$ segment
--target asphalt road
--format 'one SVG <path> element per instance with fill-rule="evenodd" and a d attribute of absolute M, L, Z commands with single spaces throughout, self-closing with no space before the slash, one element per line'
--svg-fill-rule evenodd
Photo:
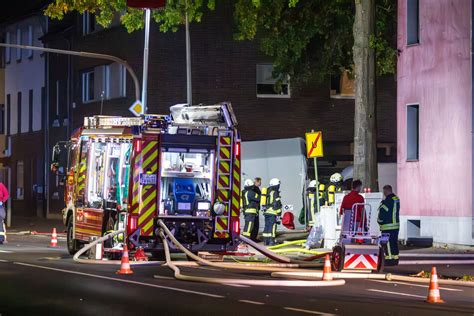
<path fill-rule="evenodd" d="M 401 282 L 396 283 L 372 280 L 347 280 L 346 285 L 333 287 L 282 287 L 234 286 L 187 282 L 176 280 L 169 268 L 162 266 L 133 266 L 134 275 L 116 275 L 117 266 L 103 265 L 83 265 L 74 263 L 65 249 L 65 242 L 60 240 L 60 249 L 48 249 L 49 238 L 39 236 L 10 236 L 8 245 L 0 246 L 0 315 L 131 315 L 149 315 L 153 314 L 166 315 L 303 315 L 467 315 L 474 315 L 474 288 L 451 286 L 442 286 L 441 293 L 445 304 L 429 304 L 424 301 L 428 290 L 426 285 Z M 247 271 L 239 272 L 210 268 L 183 267 L 181 271 L 185 274 L 225 278 L 271 279 L 268 273 Z M 419 270 L 418 267 L 403 266 L 403 269 Z M 474 268 L 463 266 L 474 275 Z"/>

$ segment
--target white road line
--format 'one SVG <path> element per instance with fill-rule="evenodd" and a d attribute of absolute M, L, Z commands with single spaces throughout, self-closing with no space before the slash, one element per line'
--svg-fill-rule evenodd
<path fill-rule="evenodd" d="M 426 296 L 415 295 L 411 294 L 395 292 L 381 290 L 375 289 L 368 289 L 368 291 L 375 292 L 390 294 L 413 297 L 426 299 Z"/>
<path fill-rule="evenodd" d="M 251 287 L 249 285 L 237 284 L 226 284 L 226 285 L 234 287 Z"/>
<path fill-rule="evenodd" d="M 6 260 L 0 259 L 0 262 L 8 263 L 10 261 Z"/>
<path fill-rule="evenodd" d="M 4 250 L 0 250 L 0 253 L 13 253 L 13 251 Z"/>
<path fill-rule="evenodd" d="M 421 253 L 400 253 L 400 257 L 404 258 L 408 258 L 412 257 L 414 258 L 418 257 L 433 258 L 474 258 L 474 254 L 435 254 L 425 253 L 427 254 Z"/>
<path fill-rule="evenodd" d="M 189 290 L 178 288 L 171 287 L 135 281 L 116 278 L 108 277 L 99 275 L 80 272 L 48 267 L 39 265 L 35 265 L 26 263 L 18 262 L 14 262 L 14 264 L 36 268 L 67 273 L 91 277 L 119 282 L 151 287 L 169 290 L 173 291 L 186 293 L 193 294 L 215 298 L 225 298 L 225 296 L 218 295 L 207 293 Z"/>
<path fill-rule="evenodd" d="M 411 261 L 407 260 L 401 260 L 400 262 L 399 260 L 399 265 L 469 265 L 474 264 L 474 260 L 415 260 Z"/>
<path fill-rule="evenodd" d="M 152 276 L 156 279 L 163 279 L 170 280 L 174 280 L 175 278 L 167 276 L 156 275 Z"/>
<path fill-rule="evenodd" d="M 390 284 L 395 284 L 406 285 L 410 286 L 427 288 L 429 287 L 428 285 L 424 285 L 411 283 L 406 282 L 394 281 L 375 280 L 374 280 L 369 280 L 369 281 L 381 283 Z M 448 291 L 462 292 L 464 291 L 460 289 L 456 289 L 450 288 L 440 287 L 440 289 Z"/>
<path fill-rule="evenodd" d="M 258 305 L 265 305 L 265 303 L 261 302 L 254 301 L 248 300 L 238 300 L 239 302 L 251 304 Z"/>
<path fill-rule="evenodd" d="M 304 313 L 317 315 L 321 315 L 332 316 L 337 314 L 333 314 L 316 311 L 302 309 L 289 307 L 284 307 L 285 310 L 287 310 Z"/>

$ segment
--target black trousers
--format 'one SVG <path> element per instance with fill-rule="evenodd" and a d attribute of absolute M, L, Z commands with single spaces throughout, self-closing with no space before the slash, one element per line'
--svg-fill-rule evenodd
<path fill-rule="evenodd" d="M 259 230 L 259 214 L 257 213 L 254 220 L 254 224 L 252 229 L 251 232 L 250 237 L 253 241 L 257 241 L 258 234 Z"/>
<path fill-rule="evenodd" d="M 242 235 L 250 238 L 254 228 L 257 215 L 258 214 L 252 213 L 245 213 L 244 218 L 245 222 L 244 227 L 244 231 L 243 229 Z M 258 233 L 258 229 L 257 227 L 257 231 Z"/>
<path fill-rule="evenodd" d="M 385 252 L 385 260 L 386 264 L 397 264 L 399 259 L 398 238 L 399 233 L 399 229 L 394 229 L 396 230 L 385 230 L 381 232 L 390 235 L 389 240 L 384 250 Z"/>
<path fill-rule="evenodd" d="M 276 237 L 277 223 L 277 216 L 272 214 L 264 214 L 265 220 L 265 224 L 263 233 L 263 237 L 267 237 L 274 238 Z"/>

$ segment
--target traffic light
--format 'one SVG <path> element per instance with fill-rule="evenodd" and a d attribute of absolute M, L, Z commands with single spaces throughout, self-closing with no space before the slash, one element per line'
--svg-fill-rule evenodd
<path fill-rule="evenodd" d="M 166 0 L 127 0 L 127 5 L 128 7 L 137 8 L 142 8 L 157 9 L 162 8 L 166 6 Z"/>

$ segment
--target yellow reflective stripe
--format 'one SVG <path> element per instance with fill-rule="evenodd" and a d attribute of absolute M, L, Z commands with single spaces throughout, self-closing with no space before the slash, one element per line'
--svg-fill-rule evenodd
<path fill-rule="evenodd" d="M 244 213 L 254 214 L 254 213 L 256 214 L 257 213 L 257 209 L 253 208 L 248 209 L 244 210 Z"/>
<path fill-rule="evenodd" d="M 388 207 L 386 205 L 382 204 L 381 204 L 379 208 L 386 210 L 384 211 L 389 211 Z"/>
<path fill-rule="evenodd" d="M 380 229 L 383 230 L 392 230 L 399 229 L 399 224 L 397 223 L 393 223 L 395 224 L 388 224 L 380 225 Z"/>

